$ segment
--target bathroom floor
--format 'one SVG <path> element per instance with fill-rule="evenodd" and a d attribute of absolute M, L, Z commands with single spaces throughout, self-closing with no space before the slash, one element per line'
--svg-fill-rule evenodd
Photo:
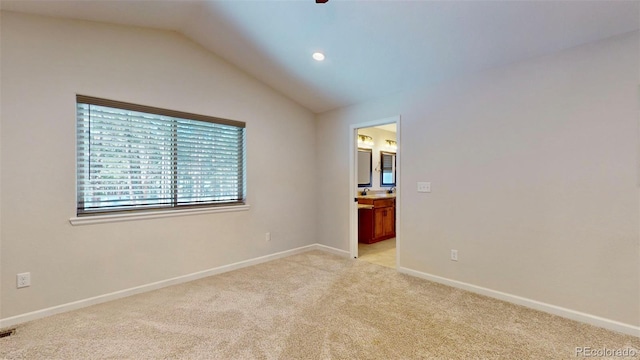
<path fill-rule="evenodd" d="M 380 265 L 392 268 L 396 268 L 396 239 L 394 238 L 389 239 L 371 244 L 358 243 L 358 258 L 361 260 Z"/>

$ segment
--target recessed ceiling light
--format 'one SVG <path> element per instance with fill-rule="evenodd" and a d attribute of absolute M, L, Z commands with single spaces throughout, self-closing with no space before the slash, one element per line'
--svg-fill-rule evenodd
<path fill-rule="evenodd" d="M 325 59 L 325 55 L 323 53 L 319 52 L 314 52 L 312 56 L 316 61 L 323 61 Z"/>

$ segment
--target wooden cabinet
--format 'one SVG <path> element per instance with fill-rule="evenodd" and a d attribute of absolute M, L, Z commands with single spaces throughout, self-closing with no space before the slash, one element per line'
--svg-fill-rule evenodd
<path fill-rule="evenodd" d="M 373 243 L 374 235 L 374 210 L 371 206 L 371 208 L 358 208 L 358 241 L 362 243 Z"/>
<path fill-rule="evenodd" d="M 367 208 L 359 209 L 359 223 L 358 236 L 359 242 L 366 243 L 371 243 L 395 237 L 395 198 L 372 199 L 366 198 L 358 198 L 358 204 L 367 205 L 372 205 L 372 208 Z"/>

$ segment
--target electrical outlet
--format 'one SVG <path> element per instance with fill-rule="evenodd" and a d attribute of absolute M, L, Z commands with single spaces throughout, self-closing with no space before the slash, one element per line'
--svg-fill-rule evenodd
<path fill-rule="evenodd" d="M 267 232 L 265 235 L 265 239 L 267 242 L 271 241 L 271 236 L 270 232 Z"/>
<path fill-rule="evenodd" d="M 23 273 L 17 274 L 17 288 L 22 288 L 27 287 L 31 285 L 30 277 L 30 273 L 28 271 L 27 273 Z"/>
<path fill-rule="evenodd" d="M 458 261 L 458 251 L 454 249 L 452 249 L 451 252 L 450 257 L 452 261 Z"/>
<path fill-rule="evenodd" d="M 427 193 L 431 192 L 431 183 L 429 182 L 417 182 L 417 191 L 420 192 Z"/>

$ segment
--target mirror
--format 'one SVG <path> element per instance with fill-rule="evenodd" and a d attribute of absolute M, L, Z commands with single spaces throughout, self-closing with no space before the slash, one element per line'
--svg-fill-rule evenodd
<path fill-rule="evenodd" d="M 396 154 L 394 153 L 381 151 L 381 160 L 380 164 L 381 172 L 380 170 L 381 176 L 380 182 L 381 186 L 396 186 Z"/>
<path fill-rule="evenodd" d="M 358 172 L 357 175 L 358 183 L 358 187 L 370 187 L 372 182 L 371 170 L 372 168 L 372 150 L 359 148 L 358 150 L 357 165 Z"/>

